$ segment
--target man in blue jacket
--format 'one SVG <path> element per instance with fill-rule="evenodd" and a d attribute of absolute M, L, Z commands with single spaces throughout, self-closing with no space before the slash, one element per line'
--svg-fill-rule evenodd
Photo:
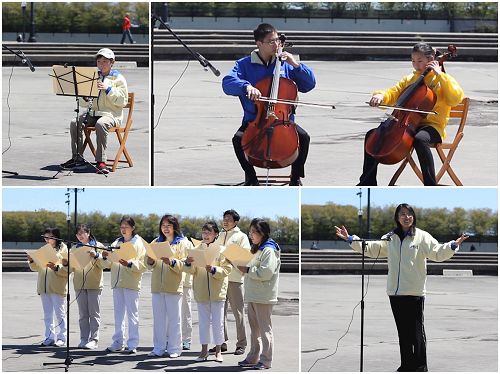
<path fill-rule="evenodd" d="M 235 152 L 239 162 L 245 173 L 245 185 L 258 185 L 258 181 L 254 167 L 246 160 L 241 143 L 243 133 L 250 122 L 255 119 L 257 112 L 255 101 L 263 94 L 254 86 L 262 79 L 273 76 L 277 53 L 280 41 L 276 30 L 271 24 L 261 24 L 253 31 L 257 48 L 248 56 L 238 60 L 230 73 L 223 78 L 222 86 L 224 91 L 227 95 L 238 96 L 244 111 L 242 124 L 232 139 Z M 293 80 L 296 84 L 299 91 L 304 93 L 314 89 L 316 82 L 315 77 L 311 69 L 304 64 L 296 61 L 292 54 L 283 51 L 282 57 L 281 76 Z M 308 153 L 310 137 L 305 130 L 297 125 L 297 130 L 299 138 L 299 156 L 292 165 L 290 185 L 301 186 L 300 178 L 305 176 L 304 167 Z M 293 114 L 289 120 L 294 121 Z"/>

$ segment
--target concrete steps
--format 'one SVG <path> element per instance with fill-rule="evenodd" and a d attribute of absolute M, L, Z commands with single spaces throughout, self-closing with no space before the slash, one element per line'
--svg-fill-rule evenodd
<path fill-rule="evenodd" d="M 446 50 L 449 44 L 456 44 L 458 51 L 457 61 L 498 61 L 498 34 L 466 33 L 411 33 L 351 32 L 283 31 L 287 36 L 287 40 L 293 43 L 292 47 L 288 48 L 292 53 L 299 54 L 302 59 L 317 60 L 362 60 L 385 59 L 408 59 L 410 46 L 421 41 L 429 42 L 440 50 Z M 209 59 L 237 59 L 248 54 L 255 46 L 252 31 L 230 30 L 211 31 L 199 30 L 174 30 L 183 41 L 205 57 Z M 155 60 L 183 59 L 188 56 L 183 46 L 166 30 L 155 30 L 154 36 L 155 46 Z"/>
<path fill-rule="evenodd" d="M 301 266 L 302 274 L 340 274 L 344 273 L 353 274 L 359 274 L 361 271 L 361 265 L 362 259 L 361 255 L 352 251 L 338 250 L 301 250 Z M 472 270 L 475 275 L 498 275 L 498 253 L 476 252 L 467 252 L 465 253 L 457 252 L 452 258 L 444 262 L 427 261 L 427 270 L 428 274 L 442 274 L 444 269 Z M 371 274 L 387 274 L 387 258 L 374 259 L 365 257 L 365 270 Z"/>
<path fill-rule="evenodd" d="M 144 44 L 103 44 L 81 43 L 4 43 L 10 48 L 15 51 L 22 50 L 35 66 L 50 66 L 56 64 L 83 64 L 90 65 L 94 64 L 95 53 L 102 48 L 110 48 L 114 51 L 117 62 L 136 62 L 139 67 L 149 66 L 149 46 Z M 19 59 L 7 51 L 3 50 L 2 57 L 2 61 L 4 65 L 9 66 L 15 61 L 19 62 Z"/>

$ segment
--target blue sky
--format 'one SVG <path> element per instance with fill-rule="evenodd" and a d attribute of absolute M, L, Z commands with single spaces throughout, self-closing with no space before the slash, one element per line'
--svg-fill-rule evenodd
<path fill-rule="evenodd" d="M 232 188 L 85 188 L 84 192 L 78 192 L 78 212 L 100 211 L 105 214 L 116 212 L 124 214 L 144 214 L 155 213 L 161 215 L 168 213 L 179 215 L 199 217 L 208 216 L 220 217 L 226 209 L 235 209 L 241 216 L 274 218 L 278 216 L 286 216 L 290 218 L 299 218 L 299 196 L 298 189 L 282 188 Z M 66 197 L 67 188 L 14 188 L 4 187 L 2 197 L 3 203 L 2 207 L 3 211 L 33 211 L 42 209 L 67 212 Z M 74 195 L 71 191 L 70 211 L 74 212 Z"/>
<path fill-rule="evenodd" d="M 475 188 L 439 187 L 435 188 L 423 187 L 421 188 L 371 188 L 370 193 L 371 206 L 382 206 L 392 204 L 407 203 L 413 206 L 427 208 L 438 207 L 452 209 L 455 207 L 462 207 L 466 209 L 477 208 L 490 208 L 494 211 L 498 211 L 498 193 L 496 188 Z M 323 204 L 330 202 L 359 206 L 359 196 L 356 195 L 361 189 L 352 187 L 354 188 L 302 188 L 301 199 L 303 204 Z M 367 200 L 367 189 L 362 187 L 362 206 L 366 206 Z"/>

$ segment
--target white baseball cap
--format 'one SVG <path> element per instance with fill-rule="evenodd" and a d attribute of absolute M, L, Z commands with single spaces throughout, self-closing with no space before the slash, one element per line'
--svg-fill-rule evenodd
<path fill-rule="evenodd" d="M 107 48 L 102 48 L 97 52 L 96 57 L 101 56 L 102 56 L 109 59 L 115 59 L 115 55 L 113 51 L 111 49 Z"/>

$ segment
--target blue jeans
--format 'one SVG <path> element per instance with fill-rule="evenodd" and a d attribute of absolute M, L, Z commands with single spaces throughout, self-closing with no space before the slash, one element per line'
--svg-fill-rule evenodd
<path fill-rule="evenodd" d="M 123 44 L 124 44 L 126 36 L 127 37 L 128 36 L 130 43 L 134 43 L 134 41 L 131 34 L 130 30 L 125 30 L 124 32 L 123 30 L 122 38 L 120 43 Z"/>

